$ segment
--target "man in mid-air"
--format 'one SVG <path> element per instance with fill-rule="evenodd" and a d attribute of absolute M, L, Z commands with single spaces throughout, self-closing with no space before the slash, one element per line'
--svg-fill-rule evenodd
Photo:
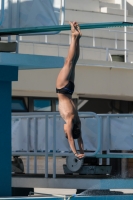
<path fill-rule="evenodd" d="M 75 156 L 79 158 L 83 158 L 84 157 L 84 153 L 83 142 L 81 132 L 81 123 L 79 118 L 77 109 L 76 108 L 72 99 L 72 95 L 74 91 L 75 68 L 75 66 L 79 57 L 80 50 L 79 45 L 79 41 L 81 37 L 81 33 L 80 28 L 77 22 L 70 22 L 71 28 L 71 42 L 66 60 L 62 69 L 61 69 L 57 78 L 56 85 L 56 91 L 58 95 L 59 103 L 59 111 L 61 116 L 64 120 L 66 124 L 64 124 L 64 131 L 68 140 L 71 149 Z M 75 148 L 75 144 L 74 139 L 78 139 L 79 150 L 79 154 Z"/>

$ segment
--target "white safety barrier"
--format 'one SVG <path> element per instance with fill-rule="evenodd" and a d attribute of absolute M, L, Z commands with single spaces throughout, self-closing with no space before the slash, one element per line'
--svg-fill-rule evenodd
<path fill-rule="evenodd" d="M 48 146 L 48 152 L 53 152 L 53 139 L 56 134 L 56 151 L 61 152 L 66 152 L 70 151 L 68 143 L 63 130 L 64 122 L 58 113 L 54 114 L 50 113 L 34 114 L 28 115 L 29 114 L 15 116 L 14 114 L 12 117 L 12 151 L 18 151 L 22 152 L 27 151 L 27 145 L 30 152 L 35 150 L 42 152 L 46 150 L 46 146 Z M 108 115 L 97 115 L 102 117 L 102 150 L 107 150 L 109 146 L 111 150 L 125 150 L 129 151 L 133 149 L 133 115 L 125 115 L 125 117 L 120 116 L 116 115 L 110 117 L 110 125 L 108 125 Z M 95 151 L 97 147 L 97 128 L 96 124 L 97 122 L 96 118 L 92 116 L 88 113 L 80 113 L 80 118 L 82 126 L 81 125 L 82 131 L 82 135 L 84 143 L 84 149 L 90 151 Z M 108 136 L 107 132 L 109 127 L 110 135 L 110 144 L 108 144 Z M 47 129 L 48 140 L 48 144 L 46 144 L 46 131 Z M 54 120 L 53 116 L 57 117 L 56 118 L 55 127 L 54 129 Z M 77 142 L 76 144 L 78 149 Z M 47 125 L 46 123 L 47 120 Z"/>
<path fill-rule="evenodd" d="M 35 114 L 31 116 L 13 116 L 12 119 L 12 151 L 23 151 L 21 152 L 27 151 L 27 144 L 28 146 L 29 151 L 34 151 L 35 149 L 38 151 L 43 152 L 45 151 L 47 146 L 48 146 L 48 152 L 52 152 L 53 150 L 53 139 L 55 134 L 56 140 L 56 151 L 61 152 L 66 152 L 70 151 L 70 148 L 68 144 L 68 140 L 66 138 L 63 129 L 64 131 L 64 122 L 61 117 L 57 114 L 48 113 L 44 113 L 41 115 Z M 80 116 L 82 125 L 82 134 L 84 142 L 84 146 L 86 150 L 90 150 L 95 151 L 97 147 L 97 119 L 92 116 L 87 115 L 85 116 Z M 53 128 L 54 126 L 54 115 L 56 119 L 55 122 L 55 128 Z M 46 138 L 48 135 L 48 144 L 46 144 Z M 77 142 L 76 144 L 76 145 L 78 149 Z M 47 120 L 47 125 L 46 123 Z"/>
<path fill-rule="evenodd" d="M 48 177 L 48 156 L 53 156 L 53 178 L 57 177 L 56 176 L 56 156 L 68 156 L 72 154 L 67 140 L 63 132 L 63 128 L 64 122 L 60 116 L 58 112 L 44 112 L 40 113 L 24 113 L 18 114 L 14 113 L 12 116 L 12 156 L 27 156 L 27 172 L 29 172 L 29 156 L 34 156 L 35 160 L 34 165 L 35 172 L 37 168 L 36 156 L 45 156 L 45 177 Z M 79 115 L 81 120 L 82 128 L 82 135 L 84 143 L 84 148 L 87 156 L 95 156 L 101 158 L 103 157 L 102 152 L 103 150 L 107 152 L 106 158 L 118 156 L 117 157 L 129 156 L 133 157 L 133 153 L 128 153 L 125 155 L 110 152 L 111 150 L 115 151 L 124 150 L 132 152 L 133 148 L 133 114 L 112 114 L 96 115 L 95 113 L 85 112 L 80 112 Z M 99 162 L 101 165 L 103 160 L 99 159 Z M 107 164 L 109 164 L 109 159 L 107 159 Z M 78 150 L 77 143 L 76 145 Z"/>
<path fill-rule="evenodd" d="M 12 155 L 15 156 L 27 156 L 27 173 L 29 173 L 29 156 L 34 156 L 34 172 L 38 171 L 37 170 L 37 161 L 36 157 L 39 156 L 45 156 L 45 176 L 47 179 L 48 175 L 48 156 L 52 155 L 53 157 L 53 178 L 57 177 L 56 176 L 56 156 L 67 156 L 71 154 L 72 154 L 69 147 L 67 139 L 66 140 L 65 135 L 63 132 L 63 125 L 64 123 L 60 116 L 58 112 L 44 112 L 46 113 L 41 113 L 13 114 L 12 119 Z M 98 128 L 99 126 L 99 120 L 98 116 L 94 113 L 89 113 L 87 114 L 81 113 L 80 119 L 84 118 L 82 119 L 91 118 L 95 120 L 91 122 L 93 124 L 93 128 L 92 132 L 98 136 L 97 145 L 97 147 L 91 155 L 93 155 L 99 152 L 100 148 L 100 132 Z"/>

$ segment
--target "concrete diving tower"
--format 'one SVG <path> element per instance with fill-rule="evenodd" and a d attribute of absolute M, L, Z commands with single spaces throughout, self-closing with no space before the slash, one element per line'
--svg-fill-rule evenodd
<path fill-rule="evenodd" d="M 62 67 L 64 60 L 62 57 L 46 56 L 29 55 L 25 54 L 4 53 L 0 53 L 0 106 L 0 156 L 1 160 L 0 171 L 0 196 L 11 196 L 11 101 L 12 85 L 12 81 L 17 81 L 18 79 L 18 69 L 28 69 L 57 68 Z"/>

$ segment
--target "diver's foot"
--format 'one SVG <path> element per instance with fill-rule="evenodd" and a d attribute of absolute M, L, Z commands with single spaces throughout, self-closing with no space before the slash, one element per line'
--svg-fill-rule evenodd
<path fill-rule="evenodd" d="M 79 33 L 79 39 L 82 35 L 79 24 L 76 22 L 75 22 L 74 26 Z"/>
<path fill-rule="evenodd" d="M 69 22 L 69 23 L 71 26 L 71 30 L 72 36 L 77 37 L 75 38 L 80 38 L 82 35 L 80 28 L 77 22 Z"/>

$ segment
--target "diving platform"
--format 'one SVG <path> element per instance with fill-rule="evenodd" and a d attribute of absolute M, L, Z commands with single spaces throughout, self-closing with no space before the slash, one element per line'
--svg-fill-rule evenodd
<path fill-rule="evenodd" d="M 18 28 L 12 28 L 4 29 L 0 29 L 0 34 L 1 36 L 16 35 L 31 34 L 44 33 L 57 31 L 57 32 L 71 30 L 71 28 L 69 24 L 67 25 L 63 25 L 47 26 L 34 27 Z M 82 29 L 88 29 L 105 28 L 122 27 L 129 27 L 133 26 L 133 23 L 131 22 L 104 22 L 100 23 L 93 23 L 79 24 L 81 30 Z"/>
<path fill-rule="evenodd" d="M 64 59 L 63 57 L 51 56 L 33 55 L 28 54 L 24 54 L 6 53 L 0 53 L 0 65 L 5 66 L 10 66 L 10 67 L 14 66 L 18 67 L 19 70 L 34 69 L 43 69 L 60 68 L 62 67 L 64 63 Z"/>

